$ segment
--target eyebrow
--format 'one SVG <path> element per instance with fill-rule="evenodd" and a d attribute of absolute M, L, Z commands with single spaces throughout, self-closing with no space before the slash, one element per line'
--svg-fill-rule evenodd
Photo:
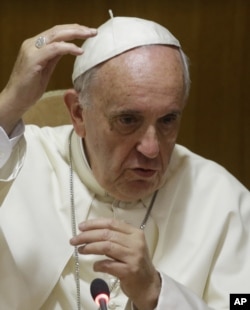
<path fill-rule="evenodd" d="M 105 116 L 109 119 L 113 119 L 119 116 L 126 115 L 142 115 L 142 112 L 141 112 L 137 110 L 127 109 L 125 110 L 120 110 L 120 111 L 118 110 L 110 112 L 110 114 Z"/>
<path fill-rule="evenodd" d="M 174 114 L 178 116 L 180 116 L 182 113 L 183 112 L 178 110 L 174 110 L 164 115 L 163 117 L 169 115 L 173 115 Z"/>
<path fill-rule="evenodd" d="M 110 112 L 110 114 L 105 116 L 110 120 L 115 119 L 117 117 L 124 115 L 132 115 L 139 116 L 143 115 L 143 112 L 137 110 L 127 109 L 126 110 L 122 110 L 118 111 L 117 110 Z M 174 110 L 168 112 L 161 117 L 158 118 L 160 119 L 166 117 L 167 115 L 171 115 L 176 114 L 174 115 L 180 116 L 182 113 L 182 111 L 176 109 L 172 109 Z"/>

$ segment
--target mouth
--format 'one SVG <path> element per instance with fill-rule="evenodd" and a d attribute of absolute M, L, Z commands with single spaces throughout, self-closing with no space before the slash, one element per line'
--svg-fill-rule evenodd
<path fill-rule="evenodd" d="M 155 175 L 157 171 L 156 170 L 148 169 L 140 168 L 136 168 L 132 170 L 135 172 L 136 176 L 137 175 L 144 178 L 149 178 Z"/>

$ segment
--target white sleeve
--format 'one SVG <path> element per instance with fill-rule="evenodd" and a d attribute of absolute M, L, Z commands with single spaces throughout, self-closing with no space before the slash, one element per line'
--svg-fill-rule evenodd
<path fill-rule="evenodd" d="M 178 310 L 213 310 L 212 308 L 208 307 L 202 299 L 193 293 L 193 292 L 163 273 L 160 273 L 162 283 L 160 295 L 158 301 L 158 306 L 153 310 L 173 310 L 171 309 Z M 138 310 L 130 300 L 127 305 L 126 310 L 130 309 L 134 310 Z"/>
<path fill-rule="evenodd" d="M 188 310 L 213 310 L 207 306 L 201 298 L 196 295 L 190 290 L 185 287 L 179 283 L 178 283 L 168 276 L 162 273 L 160 273 L 162 281 L 162 285 L 161 292 L 159 297 L 158 304 L 155 310 L 164 310 L 168 309 L 183 310 L 183 309 Z"/>
<path fill-rule="evenodd" d="M 22 121 L 20 121 L 16 126 L 13 131 L 10 137 L 8 136 L 2 127 L 0 127 L 0 168 L 2 168 L 8 160 L 10 157 L 12 153 L 12 151 L 17 143 L 23 135 L 24 131 L 24 125 Z"/>
<path fill-rule="evenodd" d="M 12 183 L 18 174 L 23 164 L 25 156 L 26 148 L 26 142 L 24 136 L 24 125 L 22 121 L 20 121 L 15 128 L 12 133 L 10 138 L 6 133 L 0 126 L 0 207 L 4 200 L 7 195 Z"/>

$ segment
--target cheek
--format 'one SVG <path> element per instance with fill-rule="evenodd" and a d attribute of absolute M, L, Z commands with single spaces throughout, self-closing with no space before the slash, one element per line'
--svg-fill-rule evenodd
<path fill-rule="evenodd" d="M 174 124 L 176 125 L 172 127 L 166 135 L 165 138 L 165 146 L 167 150 L 166 152 L 171 153 L 173 149 L 177 139 L 179 131 L 180 125 L 179 121 L 178 123 Z M 164 140 L 164 137 L 163 138 Z"/>
<path fill-rule="evenodd" d="M 177 131 L 172 131 L 171 134 L 161 138 L 160 145 L 161 160 L 162 160 L 163 169 L 165 172 L 170 161 L 172 153 L 176 143 L 177 135 Z"/>
<path fill-rule="evenodd" d="M 122 146 L 119 142 L 119 140 L 113 137 L 109 130 L 105 130 L 104 128 L 101 130 L 97 129 L 92 131 L 92 134 L 87 134 L 85 138 L 86 146 L 89 159 L 91 166 L 92 170 L 98 171 L 98 175 L 99 173 L 106 173 L 102 171 L 111 171 L 117 168 L 122 160 L 124 152 Z"/>
<path fill-rule="evenodd" d="M 105 179 L 109 183 L 113 182 L 121 177 L 126 169 L 127 166 L 129 166 L 132 157 L 131 153 L 133 152 L 133 147 L 127 142 L 129 141 L 124 141 L 120 139 L 112 139 L 106 140 L 104 144 L 102 144 L 102 148 L 99 153 L 100 154 L 99 161 L 100 164 L 99 171 L 104 169 L 101 167 L 105 167 L 106 171 L 104 171 L 103 179 Z M 109 172 L 107 175 L 107 171 Z"/>

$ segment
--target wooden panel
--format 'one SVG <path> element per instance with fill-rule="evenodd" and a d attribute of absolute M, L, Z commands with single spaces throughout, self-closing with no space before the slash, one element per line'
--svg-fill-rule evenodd
<path fill-rule="evenodd" d="M 163 1 L 132 0 L 122 1 L 114 0 L 106 1 L 94 0 L 90 1 L 78 0 L 73 1 L 65 0 L 39 0 L 35 1 L 1 0 L 0 7 L 0 68 L 0 87 L 3 88 L 10 73 L 20 45 L 25 38 L 33 36 L 45 29 L 57 24 L 78 22 L 95 28 L 108 18 L 108 10 L 112 8 L 114 15 L 135 16 L 152 19 L 165 25 L 177 36 L 182 43 L 183 48 L 190 58 L 191 65 L 192 87 L 189 102 L 185 111 L 180 136 L 178 141 L 200 154 L 222 164 L 250 189 L 250 105 L 249 86 L 250 64 L 250 42 L 248 33 L 250 29 L 250 2 L 245 0 L 167 0 Z M 58 65 L 47 90 L 71 88 L 71 73 L 73 61 L 73 57 L 65 56 Z"/>

